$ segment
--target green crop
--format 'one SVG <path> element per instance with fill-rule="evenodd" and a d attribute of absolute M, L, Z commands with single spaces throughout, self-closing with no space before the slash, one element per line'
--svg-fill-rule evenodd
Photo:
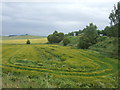
<path fill-rule="evenodd" d="M 42 44 L 33 44 L 29 45 L 23 44 L 4 44 L 2 48 L 3 49 L 2 56 L 3 79 L 3 87 L 6 88 L 57 88 L 116 88 L 118 82 L 117 78 L 118 68 L 117 69 L 118 64 L 118 60 L 116 59 L 109 58 L 102 55 L 95 51 L 90 50 L 72 49 L 71 47 L 67 47 L 58 45 Z"/>

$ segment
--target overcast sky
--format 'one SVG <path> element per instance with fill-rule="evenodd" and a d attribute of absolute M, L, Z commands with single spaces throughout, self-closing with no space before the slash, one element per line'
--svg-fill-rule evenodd
<path fill-rule="evenodd" d="M 81 30 L 87 25 L 91 22 L 92 22 L 97 25 L 98 29 L 104 29 L 105 26 L 109 25 L 109 21 L 108 17 L 110 13 L 113 8 L 114 4 L 115 4 L 120 0 L 80 0 L 77 2 L 68 2 L 70 1 L 65 2 L 61 1 L 63 2 L 3 2 L 2 5 L 2 33 L 3 35 L 16 34 L 24 34 L 39 35 L 44 36 L 53 33 L 53 31 L 58 30 L 56 31 L 67 33 L 72 31 Z"/>

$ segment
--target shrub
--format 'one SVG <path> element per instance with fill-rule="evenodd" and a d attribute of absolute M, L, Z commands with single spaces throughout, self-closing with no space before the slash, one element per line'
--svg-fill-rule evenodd
<path fill-rule="evenodd" d="M 97 38 L 97 42 L 100 42 L 105 40 L 109 37 L 105 36 L 102 36 Z"/>
<path fill-rule="evenodd" d="M 30 40 L 28 40 L 27 39 L 26 44 L 30 44 Z"/>
<path fill-rule="evenodd" d="M 63 45 L 65 46 L 70 43 L 70 40 L 68 38 L 64 38 L 63 41 Z"/>
<path fill-rule="evenodd" d="M 47 38 L 50 43 L 58 43 L 62 41 L 64 37 L 64 34 L 63 33 L 59 33 L 55 32 L 55 33 L 48 35 L 48 37 Z"/>
<path fill-rule="evenodd" d="M 87 37 L 83 35 L 79 38 L 78 48 L 84 49 L 88 49 L 88 48 L 91 44 L 89 41 L 88 37 Z"/>
<path fill-rule="evenodd" d="M 85 29 L 84 27 L 83 33 L 81 33 L 78 45 L 78 47 L 84 49 L 88 49 L 89 47 L 90 46 L 96 43 L 97 41 L 98 34 L 97 31 L 97 26 L 92 23 L 90 23 L 88 27 L 87 25 Z"/>
<path fill-rule="evenodd" d="M 54 42 L 54 38 L 53 34 L 50 34 L 47 38 L 50 43 L 53 43 Z"/>

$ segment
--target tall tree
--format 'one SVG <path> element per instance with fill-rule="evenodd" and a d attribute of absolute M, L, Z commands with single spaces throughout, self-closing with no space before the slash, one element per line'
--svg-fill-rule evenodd
<path fill-rule="evenodd" d="M 105 27 L 104 31 L 107 36 L 112 37 L 120 37 L 119 32 L 120 34 L 120 2 L 118 2 L 117 5 L 114 5 L 114 9 L 112 10 L 109 16 L 110 22 L 110 26 Z"/>
<path fill-rule="evenodd" d="M 87 25 L 85 29 L 84 27 L 84 31 L 83 31 L 86 37 L 88 37 L 90 42 L 93 44 L 96 43 L 96 39 L 98 35 L 97 30 L 97 26 L 92 23 L 90 23 L 88 27 Z"/>
<path fill-rule="evenodd" d="M 97 26 L 92 23 L 90 23 L 89 26 L 85 26 L 87 27 L 83 29 L 83 32 L 80 36 L 78 46 L 80 48 L 85 49 L 90 48 L 88 47 L 96 43 L 97 41 L 98 34 L 97 31 Z"/>
<path fill-rule="evenodd" d="M 115 42 L 118 42 L 116 43 L 114 43 L 114 46 L 117 46 L 117 45 L 118 44 L 118 46 L 119 47 L 120 47 L 120 44 L 119 44 L 117 43 L 119 43 L 120 43 L 120 5 L 120 1 L 116 4 L 118 5 L 114 5 L 114 8 L 110 14 L 109 18 L 111 22 L 110 21 L 111 26 L 115 27 L 113 28 L 114 30 L 114 32 L 118 33 L 114 36 L 119 37 L 115 39 Z M 119 48 L 118 48 L 118 56 L 120 56 L 120 48 Z M 111 28 L 111 30 L 112 30 L 112 29 Z M 120 57 L 119 58 L 120 60 Z"/>
<path fill-rule="evenodd" d="M 120 21 L 120 2 L 118 2 L 116 7 L 116 5 L 114 5 L 114 8 L 111 13 L 110 12 L 109 18 L 111 22 L 110 23 L 111 25 L 115 25 L 119 23 Z"/>
<path fill-rule="evenodd" d="M 114 32 L 120 33 L 120 1 L 116 4 L 118 5 L 114 5 L 114 9 L 112 11 L 109 16 L 110 21 L 110 25 L 115 27 L 113 29 L 116 31 Z M 115 35 L 119 37 L 120 37 L 120 34 Z"/>

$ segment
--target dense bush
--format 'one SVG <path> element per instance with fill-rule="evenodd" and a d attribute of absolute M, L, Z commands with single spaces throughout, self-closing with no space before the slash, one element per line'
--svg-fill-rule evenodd
<path fill-rule="evenodd" d="M 30 44 L 30 40 L 28 40 L 27 39 L 26 44 Z"/>
<path fill-rule="evenodd" d="M 85 26 L 87 27 L 83 29 L 83 32 L 80 36 L 79 43 L 78 44 L 78 48 L 86 49 L 90 46 L 96 43 L 97 41 L 98 34 L 97 31 L 97 26 L 95 25 L 92 24 L 94 23 L 90 23 L 89 26 Z"/>
<path fill-rule="evenodd" d="M 59 33 L 56 31 L 52 34 L 48 35 L 48 37 L 47 38 L 50 43 L 58 43 L 62 41 L 64 37 L 64 34 L 63 33 Z"/>
<path fill-rule="evenodd" d="M 118 24 L 117 24 L 113 26 L 106 26 L 104 30 L 104 35 L 111 37 L 118 37 Z"/>
<path fill-rule="evenodd" d="M 109 37 L 105 36 L 101 36 L 97 38 L 97 42 L 100 42 L 105 40 Z"/>
<path fill-rule="evenodd" d="M 84 49 L 88 49 L 88 48 L 91 44 L 88 37 L 87 38 L 84 34 L 82 35 L 81 35 L 79 39 L 78 48 Z"/>
<path fill-rule="evenodd" d="M 63 41 L 63 45 L 65 46 L 70 43 L 70 40 L 68 38 L 64 38 Z"/>
<path fill-rule="evenodd" d="M 54 41 L 54 37 L 51 33 L 47 38 L 50 43 L 53 43 Z"/>

